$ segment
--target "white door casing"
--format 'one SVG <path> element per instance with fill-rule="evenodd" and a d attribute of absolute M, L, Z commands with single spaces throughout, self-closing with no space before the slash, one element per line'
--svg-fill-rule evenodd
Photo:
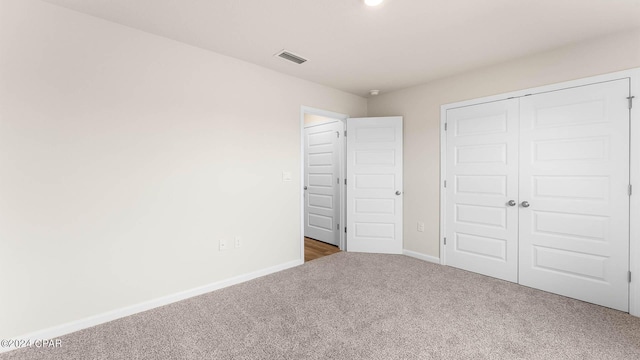
<path fill-rule="evenodd" d="M 348 118 L 347 124 L 347 251 L 378 253 L 401 254 L 403 249 L 402 213 L 403 209 L 403 136 L 402 117 L 379 117 L 375 118 Z"/>
<path fill-rule="evenodd" d="M 447 178 L 446 193 L 446 245 L 447 263 L 452 266 L 517 283 L 518 249 L 518 210 L 516 205 L 518 201 L 518 99 L 509 99 L 493 102 L 447 110 Z"/>
<path fill-rule="evenodd" d="M 339 242 L 340 196 L 340 163 L 339 138 L 343 124 L 339 121 L 306 127 L 304 131 L 304 184 L 305 188 L 304 219 L 304 235 L 308 237 L 338 246 Z"/>
<path fill-rule="evenodd" d="M 520 206 L 520 284 L 628 312 L 629 228 L 629 111 L 628 107 L 629 79 L 613 81 L 528 96 L 520 99 L 520 201 L 526 201 L 529 207 Z"/>

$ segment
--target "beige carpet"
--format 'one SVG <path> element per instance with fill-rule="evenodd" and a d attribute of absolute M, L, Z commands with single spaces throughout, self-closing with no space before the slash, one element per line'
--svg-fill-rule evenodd
<path fill-rule="evenodd" d="M 0 359 L 385 359 L 640 359 L 640 319 L 624 313 L 455 269 L 427 263 L 403 256 L 340 253 L 307 263 L 302 266 L 235 286 L 61 337 L 64 346 L 58 349 L 22 349 L 0 355 Z"/>

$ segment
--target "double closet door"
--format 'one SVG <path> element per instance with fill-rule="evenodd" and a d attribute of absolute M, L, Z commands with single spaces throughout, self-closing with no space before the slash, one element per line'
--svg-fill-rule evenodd
<path fill-rule="evenodd" d="M 445 254 L 448 265 L 628 312 L 629 228 L 629 79 L 611 81 L 447 110 Z"/>

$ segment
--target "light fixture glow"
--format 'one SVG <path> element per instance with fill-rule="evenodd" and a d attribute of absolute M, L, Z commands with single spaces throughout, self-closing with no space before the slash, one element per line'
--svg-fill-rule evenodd
<path fill-rule="evenodd" d="M 383 1 L 384 0 L 364 0 L 365 4 L 369 6 L 376 6 L 380 5 Z"/>

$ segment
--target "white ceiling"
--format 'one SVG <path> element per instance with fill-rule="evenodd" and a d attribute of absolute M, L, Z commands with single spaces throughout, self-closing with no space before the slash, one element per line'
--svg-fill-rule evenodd
<path fill-rule="evenodd" d="M 575 42 L 640 26 L 640 0 L 386 0 L 382 6 L 375 8 L 366 7 L 361 0 L 45 0 L 101 18 L 257 64 L 284 73 L 364 96 L 372 89 L 380 89 L 384 93 L 472 69 L 563 46 Z M 272 56 L 283 48 L 310 59 L 306 64 L 297 65 Z"/>

